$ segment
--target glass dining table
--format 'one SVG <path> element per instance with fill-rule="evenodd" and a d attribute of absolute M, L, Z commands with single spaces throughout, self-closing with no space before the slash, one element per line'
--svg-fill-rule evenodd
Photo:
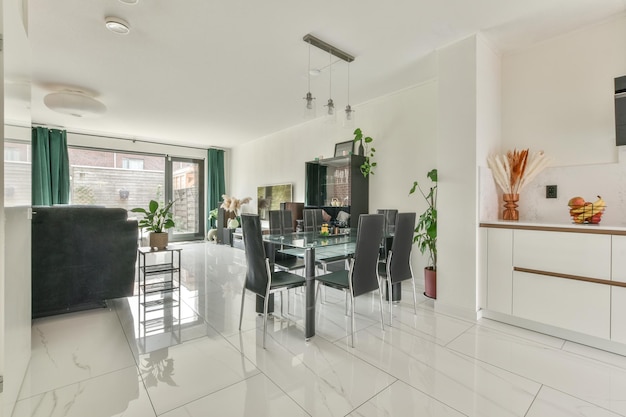
<path fill-rule="evenodd" d="M 357 236 L 357 228 L 343 229 L 337 234 L 323 235 L 318 232 L 300 232 L 284 234 L 273 234 L 263 235 L 263 241 L 282 247 L 279 252 L 299 257 L 304 258 L 306 283 L 305 296 L 305 340 L 312 338 L 315 334 L 315 276 L 316 262 L 333 261 L 348 257 L 354 254 Z"/>

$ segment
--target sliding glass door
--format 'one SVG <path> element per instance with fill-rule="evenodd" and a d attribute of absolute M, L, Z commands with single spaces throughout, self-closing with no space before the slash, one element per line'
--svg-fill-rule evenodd
<path fill-rule="evenodd" d="M 165 176 L 166 180 L 166 201 L 174 200 L 173 214 L 176 225 L 170 235 L 170 240 L 177 241 L 203 239 L 205 227 L 204 218 L 204 160 L 189 159 L 167 156 L 166 161 Z"/>

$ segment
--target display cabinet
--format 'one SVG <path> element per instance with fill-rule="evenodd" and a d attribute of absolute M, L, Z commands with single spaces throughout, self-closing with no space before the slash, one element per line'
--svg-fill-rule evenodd
<path fill-rule="evenodd" d="M 365 161 L 365 157 L 358 155 L 348 155 L 339 157 L 306 162 L 305 201 L 305 208 L 323 208 L 331 217 L 331 221 L 335 222 L 339 213 L 342 211 L 350 214 L 347 226 L 358 224 L 358 217 L 369 212 L 368 202 L 369 198 L 369 179 L 361 173 L 360 167 Z"/>

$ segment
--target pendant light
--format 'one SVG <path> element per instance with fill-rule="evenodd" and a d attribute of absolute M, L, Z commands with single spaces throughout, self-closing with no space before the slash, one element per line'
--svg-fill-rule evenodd
<path fill-rule="evenodd" d="M 311 90 L 310 86 L 311 70 L 311 43 L 309 40 L 308 55 L 308 91 L 304 98 L 306 101 L 304 112 L 305 118 L 314 118 L 316 112 L 314 100 L 315 100 L 310 91 Z"/>
<path fill-rule="evenodd" d="M 348 103 L 345 108 L 345 112 L 344 125 L 346 127 L 352 127 L 354 124 L 354 111 L 349 103 L 350 103 L 350 63 L 348 63 Z"/>
<path fill-rule="evenodd" d="M 334 103 L 332 97 L 332 54 L 330 50 L 329 52 L 329 97 L 328 102 L 326 106 L 327 108 L 327 112 L 328 116 L 334 116 L 335 114 L 335 108 Z"/>

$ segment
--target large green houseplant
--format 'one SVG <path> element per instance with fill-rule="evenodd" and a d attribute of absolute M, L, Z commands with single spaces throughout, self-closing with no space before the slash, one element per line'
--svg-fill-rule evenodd
<path fill-rule="evenodd" d="M 429 260 L 429 264 L 425 269 L 425 295 L 432 298 L 436 298 L 437 243 L 437 169 L 432 169 L 427 175 L 433 184 L 429 187 L 428 194 L 424 192 L 418 181 L 414 182 L 409 194 L 413 194 L 418 190 L 428 205 L 426 209 L 420 216 L 415 229 L 414 241 L 422 254 L 428 251 Z"/>
<path fill-rule="evenodd" d="M 143 208 L 135 208 L 131 209 L 131 212 L 140 213 L 144 214 L 144 217 L 138 221 L 138 226 L 145 229 L 150 232 L 150 247 L 155 247 L 158 249 L 164 249 L 168 243 L 168 234 L 166 230 L 175 226 L 171 209 L 175 201 L 171 201 L 167 205 L 160 207 L 159 203 L 155 200 L 151 200 L 147 209 Z"/>

